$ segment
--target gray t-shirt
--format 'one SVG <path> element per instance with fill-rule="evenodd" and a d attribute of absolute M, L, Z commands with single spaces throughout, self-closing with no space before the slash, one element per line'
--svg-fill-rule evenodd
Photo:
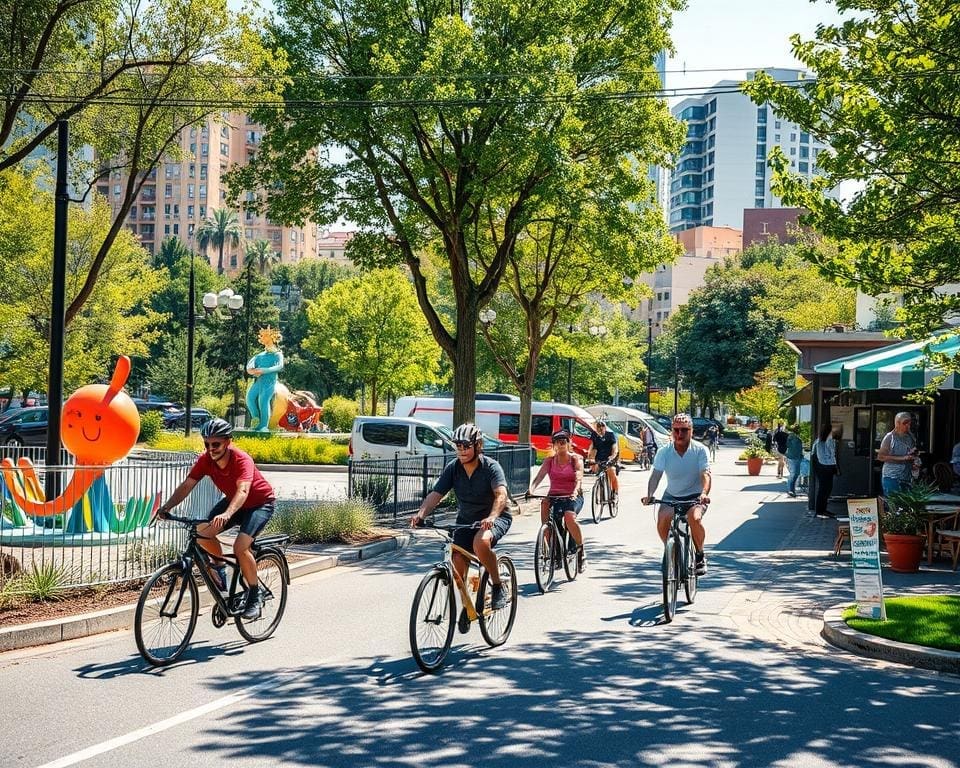
<path fill-rule="evenodd" d="M 709 471 L 709 458 L 707 448 L 697 441 L 691 441 L 685 453 L 681 457 L 672 444 L 658 451 L 654 459 L 653 468 L 667 475 L 667 486 L 663 497 L 669 500 L 680 500 L 700 495 L 703 489 L 701 474 Z"/>
<path fill-rule="evenodd" d="M 887 433 L 881 441 L 880 448 L 886 449 L 885 453 L 895 456 L 906 456 L 917 446 L 913 435 L 909 431 L 900 436 L 895 430 Z M 892 478 L 908 483 L 912 480 L 912 462 L 890 462 L 884 461 L 882 468 L 882 477 Z"/>
<path fill-rule="evenodd" d="M 455 492 L 458 503 L 457 524 L 472 524 L 489 516 L 493 505 L 495 489 L 500 486 L 507 486 L 504 471 L 498 462 L 481 454 L 479 458 L 479 464 L 470 477 L 459 460 L 455 458 L 447 464 L 442 471 L 432 490 L 444 497 L 451 489 Z M 511 520 L 511 516 L 505 509 L 499 516 Z"/>

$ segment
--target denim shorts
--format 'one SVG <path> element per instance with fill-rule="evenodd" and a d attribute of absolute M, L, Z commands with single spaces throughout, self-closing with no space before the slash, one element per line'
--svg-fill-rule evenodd
<path fill-rule="evenodd" d="M 558 519 L 558 523 L 563 519 L 564 515 L 567 511 L 573 511 L 575 518 L 580 512 L 584 505 L 584 498 L 582 494 L 574 498 L 567 498 L 551 500 L 551 509 L 555 518 Z"/>
<path fill-rule="evenodd" d="M 224 527 L 224 531 L 234 526 L 240 525 L 240 533 L 246 534 L 253 538 L 257 536 L 274 514 L 274 502 L 270 501 L 262 505 L 246 509 L 241 509 L 235 512 Z M 230 498 L 224 497 L 210 511 L 207 520 L 211 520 L 225 511 L 230 502 Z"/>
<path fill-rule="evenodd" d="M 453 538 L 453 543 L 469 552 L 473 553 L 473 541 L 475 536 L 482 531 L 479 529 L 461 528 L 454 531 Z M 507 515 L 501 515 L 496 518 L 490 531 L 494 535 L 490 546 L 495 546 L 500 539 L 507 533 L 512 523 L 512 518 Z M 458 520 L 456 524 L 465 524 Z"/>

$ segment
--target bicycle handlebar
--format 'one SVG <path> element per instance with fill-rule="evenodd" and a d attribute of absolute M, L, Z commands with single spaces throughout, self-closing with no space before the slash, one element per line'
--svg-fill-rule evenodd
<path fill-rule="evenodd" d="M 553 495 L 549 494 L 537 494 L 525 493 L 525 499 L 551 499 L 555 500 L 560 499 L 575 499 L 577 498 L 576 494 Z"/>
<path fill-rule="evenodd" d="M 710 502 L 708 499 L 702 502 L 700 498 L 689 500 L 671 500 L 652 498 L 648 504 L 652 506 L 658 504 L 672 506 L 676 512 L 684 512 L 695 506 L 708 506 Z"/>
<path fill-rule="evenodd" d="M 438 525 L 433 521 L 423 520 L 414 527 L 417 528 L 426 528 L 436 530 L 444 531 L 451 534 L 457 530 L 466 529 L 480 529 L 480 521 L 474 523 L 468 524 Z"/>
<path fill-rule="evenodd" d="M 159 513 L 155 516 L 154 521 L 161 520 L 167 520 L 192 525 L 208 522 L 206 519 L 181 517 L 170 513 L 160 514 Z"/>

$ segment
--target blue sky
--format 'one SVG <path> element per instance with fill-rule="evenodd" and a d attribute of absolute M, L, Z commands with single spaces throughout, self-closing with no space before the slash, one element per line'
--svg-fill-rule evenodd
<path fill-rule="evenodd" d="M 792 56 L 788 37 L 797 32 L 805 39 L 811 39 L 818 23 L 835 23 L 840 18 L 835 7 L 824 0 L 813 2 L 809 0 L 687 0 L 687 8 L 674 16 L 672 34 L 676 55 L 667 61 L 666 87 L 707 87 L 722 79 L 744 79 L 746 70 L 767 67 L 796 67 L 800 64 Z M 713 69 L 730 68 L 730 72 L 675 72 L 671 70 Z"/>

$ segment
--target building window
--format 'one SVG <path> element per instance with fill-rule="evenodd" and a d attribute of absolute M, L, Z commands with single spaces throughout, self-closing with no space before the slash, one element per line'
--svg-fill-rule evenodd
<path fill-rule="evenodd" d="M 174 222 L 173 227 L 173 234 L 178 236 L 179 232 L 179 224 Z"/>
<path fill-rule="evenodd" d="M 758 141 L 765 142 L 767 137 L 767 132 L 765 124 L 764 126 L 757 126 L 757 135 L 756 137 Z"/>
<path fill-rule="evenodd" d="M 757 180 L 755 184 L 755 194 L 758 196 L 764 195 L 765 189 L 765 184 L 763 180 Z"/>
<path fill-rule="evenodd" d="M 228 143 L 222 142 L 220 144 L 220 154 L 224 156 L 229 156 L 229 147 Z"/>
<path fill-rule="evenodd" d="M 756 155 L 757 160 L 766 160 L 766 144 L 757 144 Z"/>
<path fill-rule="evenodd" d="M 713 165 L 714 163 L 715 157 L 715 153 L 712 151 L 708 153 L 707 158 L 707 165 Z"/>
<path fill-rule="evenodd" d="M 189 223 L 188 226 L 188 238 L 193 238 L 195 230 L 195 224 L 193 223 Z"/>
<path fill-rule="evenodd" d="M 781 141 L 781 135 L 780 133 L 776 133 L 775 135 L 774 133 L 774 141 L 779 144 Z"/>
<path fill-rule="evenodd" d="M 119 184 L 115 184 L 113 190 L 114 196 L 120 196 L 121 190 L 121 185 Z"/>
<path fill-rule="evenodd" d="M 193 205 L 188 205 L 187 209 L 188 213 L 188 218 L 194 218 L 195 214 L 195 206 Z"/>
<path fill-rule="evenodd" d="M 767 110 L 765 106 L 763 106 L 758 108 L 757 113 L 757 119 L 758 123 L 765 124 L 767 123 Z"/>
<path fill-rule="evenodd" d="M 203 180 L 207 179 L 207 171 L 208 167 L 207 164 L 201 164 L 200 169 L 200 179 Z"/>
<path fill-rule="evenodd" d="M 165 204 L 164 207 L 164 217 L 166 218 L 170 218 L 171 214 L 171 205 L 169 204 Z"/>
<path fill-rule="evenodd" d="M 207 194 L 206 184 L 200 184 L 199 187 L 199 197 L 202 199 L 206 198 Z"/>
<path fill-rule="evenodd" d="M 164 227 L 164 235 L 169 237 L 171 228 L 169 224 L 165 224 Z"/>
<path fill-rule="evenodd" d="M 230 266 L 233 267 L 237 267 L 237 258 L 236 254 L 231 254 L 230 259 Z"/>
<path fill-rule="evenodd" d="M 797 138 L 797 134 L 795 132 L 791 132 L 790 135 L 790 142 L 796 142 Z"/>
<path fill-rule="evenodd" d="M 229 136 L 229 129 L 227 125 L 223 125 L 220 129 L 220 135 L 223 137 L 228 138 Z"/>
<path fill-rule="evenodd" d="M 756 177 L 765 177 L 765 170 L 766 164 L 762 161 L 756 161 Z"/>
<path fill-rule="evenodd" d="M 173 207 L 173 213 L 174 217 L 179 217 L 180 213 L 180 211 L 179 204 L 174 204 Z"/>
<path fill-rule="evenodd" d="M 200 205 L 199 208 L 199 217 L 201 218 L 205 218 L 206 216 L 206 206 L 204 205 Z"/>
<path fill-rule="evenodd" d="M 196 154 L 196 142 L 191 142 L 189 146 L 189 152 L 194 155 Z"/>
<path fill-rule="evenodd" d="M 188 184 L 187 186 L 188 198 L 193 199 L 195 196 L 195 184 Z"/>
<path fill-rule="evenodd" d="M 800 134 L 800 143 L 804 144 L 805 143 L 809 143 L 810 139 L 809 133 L 801 131 Z"/>
<path fill-rule="evenodd" d="M 172 197 L 172 184 L 167 183 L 169 184 L 165 184 L 164 195 L 167 199 L 168 198 Z"/>
<path fill-rule="evenodd" d="M 207 143 L 202 143 L 201 146 L 201 155 L 206 157 L 209 153 L 209 144 Z"/>
<path fill-rule="evenodd" d="M 716 118 L 711 118 L 708 123 L 708 130 L 711 132 L 715 130 L 716 128 Z"/>
<path fill-rule="evenodd" d="M 775 129 L 780 129 L 781 127 L 781 122 L 780 120 L 776 120 L 774 124 Z"/>
<path fill-rule="evenodd" d="M 137 207 L 138 206 L 134 205 L 130 207 L 129 214 L 129 218 L 132 219 L 136 219 L 137 217 Z"/>
<path fill-rule="evenodd" d="M 809 159 L 809 146 L 801 145 L 799 149 L 799 157 L 802 159 Z"/>
<path fill-rule="evenodd" d="M 708 104 L 708 111 L 707 109 L 708 114 L 714 114 L 717 110 L 717 103 L 716 99 L 712 99 Z"/>
<path fill-rule="evenodd" d="M 755 208 L 764 208 L 764 198 L 756 198 L 755 201 Z"/>
<path fill-rule="evenodd" d="M 245 231 L 245 236 L 247 240 L 252 240 L 253 238 L 253 229 L 251 228 L 246 228 Z"/>
<path fill-rule="evenodd" d="M 188 176 L 191 178 L 195 178 L 196 174 L 196 168 L 195 164 L 191 163 L 188 168 Z"/>
<path fill-rule="evenodd" d="M 797 152 L 797 151 L 796 147 L 790 147 L 790 155 L 792 156 L 796 156 Z"/>
<path fill-rule="evenodd" d="M 707 149 L 711 149 L 715 147 L 715 135 L 710 135 L 707 140 Z"/>
<path fill-rule="evenodd" d="M 808 162 L 800 161 L 798 167 L 799 172 L 804 173 L 808 173 L 809 169 L 809 165 Z"/>

